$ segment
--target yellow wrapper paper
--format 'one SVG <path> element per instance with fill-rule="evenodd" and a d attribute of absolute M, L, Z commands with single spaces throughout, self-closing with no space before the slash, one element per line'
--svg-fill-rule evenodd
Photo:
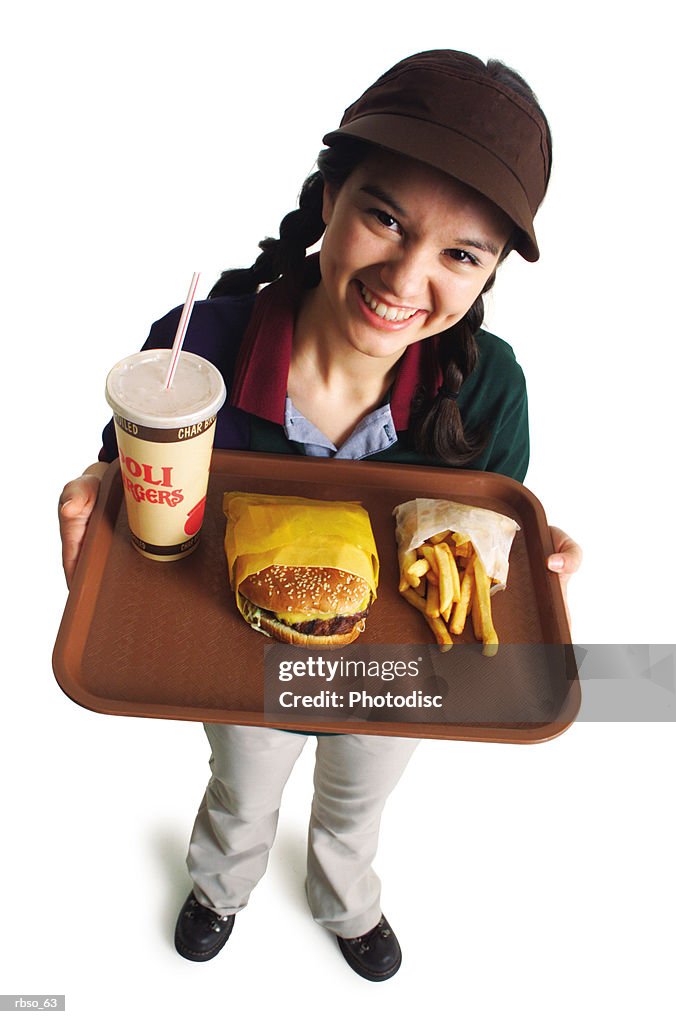
<path fill-rule="evenodd" d="M 408 551 L 418 547 L 435 534 L 447 530 L 467 534 L 489 578 L 497 581 L 491 588 L 491 593 L 505 589 L 509 566 L 509 554 L 516 531 L 521 529 L 514 520 L 494 511 L 441 499 L 417 498 L 398 506 L 393 511 L 396 521 L 396 538 L 399 551 Z"/>
<path fill-rule="evenodd" d="M 358 502 L 331 502 L 292 496 L 280 496 L 241 492 L 226 492 L 223 501 L 223 511 L 227 518 L 225 545 L 231 585 L 240 609 L 239 585 L 245 578 L 274 564 L 294 566 L 320 566 L 338 569 L 363 578 L 369 584 L 375 600 L 379 573 L 379 560 L 368 514 Z"/>

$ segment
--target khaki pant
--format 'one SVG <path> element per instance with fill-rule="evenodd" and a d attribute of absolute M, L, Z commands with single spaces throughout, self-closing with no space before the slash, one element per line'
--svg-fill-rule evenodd
<path fill-rule="evenodd" d="M 386 799 L 398 781 L 418 741 L 413 739 L 349 735 L 320 735 L 317 740 L 314 792 L 309 826 L 306 893 L 315 920 L 345 939 L 363 934 L 375 926 L 380 918 L 380 881 L 371 866 L 377 847 L 381 815 Z M 212 774 L 194 825 L 187 861 L 198 901 L 222 914 L 233 914 L 247 905 L 251 891 L 264 874 L 275 835 L 283 788 L 308 737 L 279 730 L 254 727 L 205 724 L 212 751 L 210 762 Z"/>

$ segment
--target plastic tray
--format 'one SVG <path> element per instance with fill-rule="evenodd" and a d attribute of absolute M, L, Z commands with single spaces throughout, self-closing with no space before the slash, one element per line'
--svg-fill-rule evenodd
<path fill-rule="evenodd" d="M 316 732 L 345 732 L 526 743 L 552 738 L 569 726 L 580 708 L 580 691 L 558 579 L 544 566 L 552 547 L 545 514 L 537 498 L 519 483 L 497 474 L 382 463 L 214 451 L 202 540 L 194 553 L 179 562 L 157 563 L 141 557 L 130 544 L 118 462 L 113 463 L 102 482 L 100 496 L 89 526 L 55 646 L 53 665 L 58 682 L 70 699 L 91 710 L 108 714 L 254 725 L 276 725 Z M 346 651 L 355 652 L 361 644 L 420 643 L 435 656 L 436 644 L 421 615 L 398 595 L 398 572 L 392 508 L 413 497 L 443 497 L 490 508 L 513 517 L 520 525 L 512 547 L 507 589 L 494 597 L 492 611 L 501 646 L 495 658 L 484 658 L 468 627 L 453 650 L 436 658 L 446 679 L 443 723 L 413 712 L 409 721 L 337 719 L 322 721 L 315 712 L 304 726 L 294 719 L 264 713 L 264 649 L 273 642 L 246 625 L 236 609 L 228 581 L 223 543 L 225 523 L 220 504 L 226 489 L 304 495 L 330 500 L 360 500 L 369 512 L 381 562 L 378 597 L 369 614 L 366 630 Z M 473 658 L 474 677 L 452 676 L 460 663 L 458 650 Z"/>

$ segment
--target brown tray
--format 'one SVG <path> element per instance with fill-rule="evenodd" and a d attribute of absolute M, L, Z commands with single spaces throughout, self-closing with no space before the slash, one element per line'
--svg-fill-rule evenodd
<path fill-rule="evenodd" d="M 544 512 L 534 494 L 512 479 L 496 474 L 381 463 L 217 451 L 213 459 L 202 538 L 195 552 L 179 562 L 158 563 L 142 558 L 130 545 L 118 461 L 112 464 L 103 481 L 58 634 L 53 657 L 54 674 L 67 696 L 90 710 L 110 714 L 254 725 L 278 725 L 315 732 L 344 732 L 526 743 L 553 738 L 572 723 L 580 707 L 580 691 L 558 579 L 544 567 L 552 546 Z M 369 512 L 381 563 L 378 595 L 361 638 L 341 651 L 356 654 L 361 645 L 411 644 L 430 654 L 444 695 L 443 722 L 421 711 L 411 712 L 409 720 L 356 720 L 352 715 L 320 721 L 315 710 L 300 725 L 298 717 L 267 714 L 264 702 L 264 654 L 266 647 L 283 648 L 293 657 L 299 649 L 277 644 L 248 627 L 237 612 L 229 586 L 223 544 L 225 521 L 220 506 L 226 489 L 302 495 L 329 500 L 360 500 Z M 392 507 L 402 502 L 419 496 L 448 498 L 493 509 L 513 517 L 520 525 L 511 550 L 508 588 L 494 597 L 493 616 L 501 647 L 494 658 L 483 657 L 468 628 L 450 653 L 440 653 L 421 615 L 400 598 Z"/>

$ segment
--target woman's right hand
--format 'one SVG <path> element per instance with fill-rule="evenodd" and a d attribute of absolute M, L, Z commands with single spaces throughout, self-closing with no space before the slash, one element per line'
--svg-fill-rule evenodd
<path fill-rule="evenodd" d="M 59 499 L 59 522 L 62 545 L 62 561 L 67 584 L 70 587 L 80 553 L 87 526 L 98 496 L 101 479 L 108 467 L 108 463 L 98 462 L 91 466 L 79 477 L 66 484 Z"/>

